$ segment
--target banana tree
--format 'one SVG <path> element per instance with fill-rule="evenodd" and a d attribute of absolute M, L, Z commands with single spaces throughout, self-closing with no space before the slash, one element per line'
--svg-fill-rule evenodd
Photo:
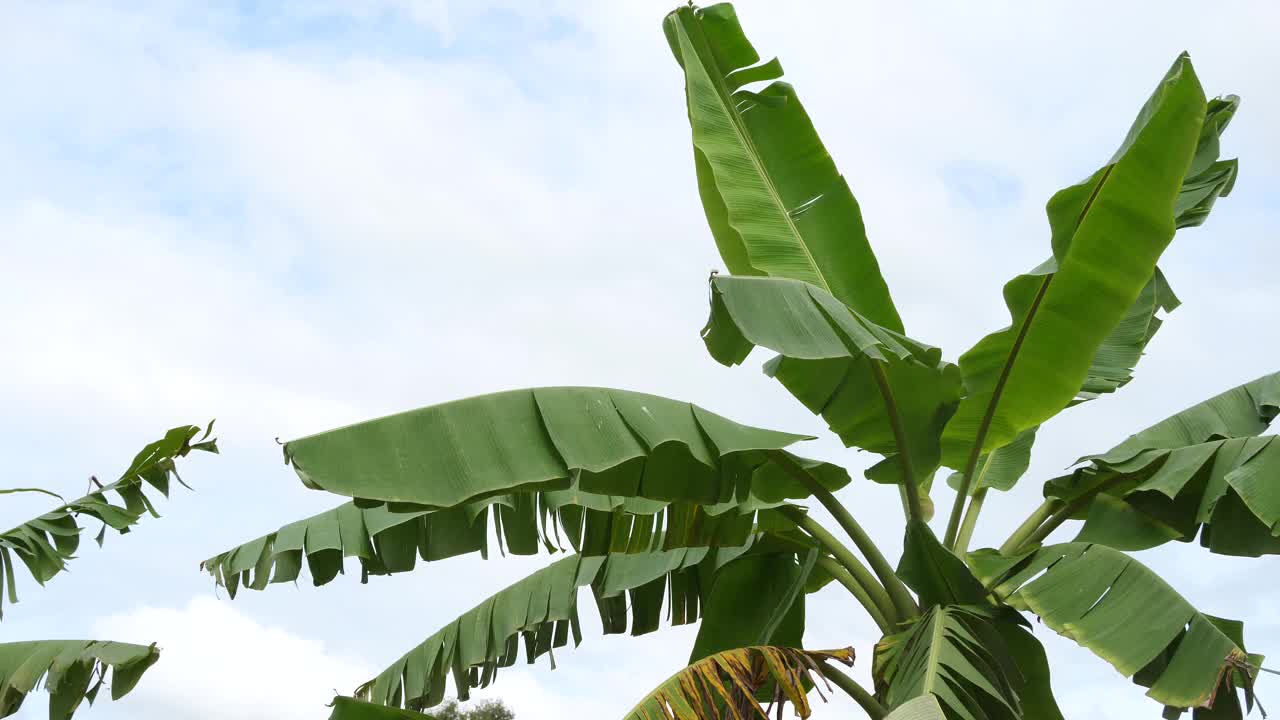
<path fill-rule="evenodd" d="M 728 272 L 709 279 L 710 317 L 700 336 L 713 359 L 727 366 L 740 365 L 757 346 L 776 354 L 763 368 L 847 445 L 882 456 L 864 475 L 899 488 L 905 517 L 900 560 L 895 566 L 836 494 L 856 492 L 845 469 L 791 452 L 803 436 L 743 425 L 687 402 L 615 389 L 563 387 L 508 391 L 413 410 L 284 443 L 284 457 L 306 486 L 349 498 L 344 504 L 207 559 L 202 566 L 229 592 L 296 580 L 306 565 L 316 586 L 331 582 L 354 557 L 363 580 L 464 554 L 566 552 L 566 556 L 477 604 L 334 705 L 334 718 L 407 717 L 443 701 L 451 678 L 457 695 L 490 683 L 523 652 L 529 661 L 580 640 L 579 589 L 589 587 L 605 633 L 649 633 L 662 626 L 700 622 L 687 667 L 640 701 L 628 718 L 749 717 L 775 701 L 809 715 L 808 689 L 833 686 L 850 695 L 871 718 L 1058 719 L 1048 662 L 1027 615 L 1092 651 L 1166 707 L 1165 717 L 1228 718 L 1251 706 L 1260 657 L 1246 652 L 1241 623 L 1204 614 L 1125 551 L 1199 536 L 1210 552 L 1257 555 L 1280 549 L 1280 450 L 1264 432 L 1280 408 L 1280 374 L 1259 379 L 1161 422 L 1044 485 L 1045 501 L 998 549 L 967 550 L 987 493 L 1010 490 L 1026 471 L 1038 428 L 1060 412 L 1121 389 L 1176 299 L 1157 262 L 1178 231 L 1202 224 L 1236 179 L 1236 161 L 1220 159 L 1219 140 L 1240 103 L 1234 95 L 1207 100 L 1186 54 L 1173 61 L 1113 156 L 1086 179 L 1057 192 L 1048 202 L 1049 258 L 1003 288 L 1012 321 L 948 363 L 939 349 L 908 336 L 868 241 L 859 207 L 776 59 L 762 62 L 729 5 L 678 8 L 662 24 L 684 80 L 697 186 L 711 233 Z M 869 653 L 874 684 L 864 688 L 837 667 L 854 661 L 852 649 L 803 649 L 806 595 L 839 586 L 880 627 L 884 637 Z M 935 535 L 929 491 L 943 466 L 956 494 Z M 1046 544 L 1051 532 L 1079 518 L 1086 524 L 1073 541 Z M 828 528 L 805 509 L 815 501 L 835 522 Z"/>
<path fill-rule="evenodd" d="M 168 431 L 162 438 L 145 446 L 116 481 L 104 485 L 91 477 L 89 494 L 70 501 L 51 491 L 35 487 L 0 490 L 0 494 L 43 493 L 63 502 L 48 512 L 0 534 L 0 604 L 17 602 L 17 560 L 21 561 L 39 586 L 66 570 L 80 545 L 84 517 L 103 523 L 94 540 L 101 546 L 108 527 L 124 535 L 146 515 L 159 516 L 145 490 L 149 486 L 167 498 L 173 479 L 185 486 L 176 469 L 176 460 L 195 450 L 217 453 L 211 422 L 202 435 L 197 425 L 179 426 Z M 159 659 L 159 649 L 153 644 L 148 646 L 99 640 L 42 640 L 0 643 L 0 718 L 16 714 L 28 694 L 37 688 L 42 680 L 50 695 L 49 716 L 52 720 L 67 720 L 85 699 L 92 705 L 105 683 L 114 701 L 132 690 L 145 672 Z"/>

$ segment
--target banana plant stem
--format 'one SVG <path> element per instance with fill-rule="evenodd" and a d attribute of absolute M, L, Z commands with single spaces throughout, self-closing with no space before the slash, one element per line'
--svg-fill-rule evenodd
<path fill-rule="evenodd" d="M 866 588 L 856 580 L 850 572 L 842 565 L 831 557 L 826 555 L 820 555 L 817 561 L 817 565 L 830 575 L 853 595 L 863 607 L 884 634 L 888 634 L 893 630 L 893 626 L 885 616 L 882 610 L 868 592 Z"/>
<path fill-rule="evenodd" d="M 1084 507 L 1091 503 L 1097 495 L 1125 481 L 1124 475 L 1118 475 L 1091 488 L 1069 501 L 1055 500 L 1047 500 L 1019 529 L 1000 550 L 1005 554 L 1014 554 L 1024 547 L 1042 542 L 1050 534 Z M 1038 516 L 1045 516 L 1043 520 L 1023 535 L 1023 529 Z"/>
<path fill-rule="evenodd" d="M 863 563 L 844 545 L 820 524 L 801 509 L 794 506 L 784 506 L 778 510 L 800 529 L 811 537 L 844 568 L 877 608 L 883 620 L 887 620 L 891 627 L 901 620 L 889 595 Z"/>
<path fill-rule="evenodd" d="M 915 475 L 905 432 L 893 393 L 881 363 L 874 360 L 868 360 L 883 399 L 894 437 L 898 460 L 902 470 L 902 486 L 905 490 L 908 519 L 924 520 L 919 489 Z"/>
<path fill-rule="evenodd" d="M 768 451 L 769 457 L 790 475 L 802 483 L 832 515 L 863 555 L 891 599 L 896 612 L 896 622 L 919 616 L 919 610 L 913 598 L 879 549 L 844 506 L 803 467 L 790 455 L 781 451 Z"/>
<path fill-rule="evenodd" d="M 858 703 L 872 720 L 883 720 L 889 712 L 868 691 L 842 671 L 825 661 L 819 665 L 823 676 L 843 691 Z"/>
<path fill-rule="evenodd" d="M 1030 320 L 1034 318 L 1053 278 L 1052 274 L 1045 277 L 1024 319 L 993 389 L 985 411 L 979 424 L 971 451 L 957 495 L 953 503 L 944 539 L 944 546 L 954 548 L 964 504 L 974 480 L 974 475 L 1004 389 L 1012 370 L 1014 361 L 1017 356 L 1030 328 Z"/>
<path fill-rule="evenodd" d="M 984 487 L 975 492 L 970 501 L 959 532 L 954 549 L 957 554 L 963 557 L 967 550 L 977 523 L 978 517 L 982 509 L 988 489 Z"/>
<path fill-rule="evenodd" d="M 999 549 L 1000 553 L 1006 555 L 1015 554 L 1026 543 L 1028 539 L 1040 526 L 1046 520 L 1058 510 L 1062 503 L 1058 499 L 1049 498 L 1033 511 L 1023 523 L 1016 529 Z"/>
<path fill-rule="evenodd" d="M 1042 542 L 1049 534 L 1072 516 L 1080 506 L 1093 497 L 1091 495 L 1082 502 L 1078 500 L 1065 504 L 1058 508 L 1018 546 L 1018 550 L 1028 545 L 1032 545 Z"/>

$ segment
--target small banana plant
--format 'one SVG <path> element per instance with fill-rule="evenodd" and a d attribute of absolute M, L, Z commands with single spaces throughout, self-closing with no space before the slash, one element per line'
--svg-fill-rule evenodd
<path fill-rule="evenodd" d="M 26 492 L 41 493 L 58 498 L 63 503 L 46 513 L 0 534 L 0 602 L 17 603 L 17 559 L 40 586 L 65 570 L 78 549 L 85 518 L 103 523 L 95 539 L 101 546 L 108 527 L 124 535 L 146 515 L 159 516 L 145 490 L 147 485 L 167 498 L 173 480 L 185 485 L 177 472 L 176 461 L 194 450 L 217 453 L 216 439 L 211 439 L 212 421 L 203 432 L 196 425 L 180 426 L 169 430 L 162 438 L 145 446 L 116 481 L 105 485 L 91 477 L 89 494 L 69 502 L 55 492 L 39 488 L 14 488 L 0 493 Z M 0 718 L 17 713 L 26 697 L 43 683 L 50 695 L 49 720 L 68 720 L 86 699 L 91 705 L 105 685 L 114 701 L 134 689 L 144 673 L 159 660 L 160 651 L 155 644 L 142 645 L 96 640 L 42 640 L 0 643 Z"/>

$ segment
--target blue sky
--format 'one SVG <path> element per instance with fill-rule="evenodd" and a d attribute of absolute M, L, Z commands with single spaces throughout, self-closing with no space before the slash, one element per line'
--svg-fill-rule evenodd
<path fill-rule="evenodd" d="M 339 501 L 304 489 L 282 464 L 275 441 L 399 410 L 493 390 L 549 384 L 605 384 L 684 398 L 746 422 L 825 436 L 805 451 L 860 470 L 869 460 L 839 447 L 815 419 L 754 368 L 722 369 L 701 348 L 708 270 L 720 267 L 694 191 L 680 77 L 658 28 L 666 3 L 367 2 L 207 4 L 157 0 L 146 4 L 9 2 L 0 25 L 0 245 L 3 249 L 0 447 L 13 485 L 40 484 L 68 494 L 122 469 L 137 448 L 171 426 L 217 418 L 224 455 L 192 459 L 183 475 L 196 486 L 162 505 L 163 518 L 91 550 L 42 591 L 27 580 L 4 624 L 8 638 L 99 636 L 161 644 L 166 655 L 135 694 L 86 718 L 321 718 L 333 689 L 347 691 L 450 619 L 547 560 L 543 557 L 445 563 L 361 586 L 356 574 L 319 589 L 280 587 L 227 600 L 197 568 L 199 560 Z M 1180 50 L 1189 50 L 1209 94 L 1236 92 L 1245 100 L 1223 146 L 1241 159 L 1240 181 L 1206 226 L 1180 234 L 1162 264 L 1181 300 L 1128 387 L 1116 396 L 1065 414 L 1040 434 L 1031 473 L 1011 494 L 990 501 L 975 543 L 997 543 L 1038 499 L 1040 480 L 1193 401 L 1275 369 L 1280 170 L 1277 10 L 1263 4 L 1167 4 L 1159 17 L 1116 3 L 995 4 L 984 6 L 742 3 L 738 10 L 761 53 L 778 55 L 863 207 L 870 235 L 912 335 L 942 347 L 950 359 L 1008 320 L 998 289 L 1049 252 L 1043 202 L 1108 159 L 1150 89 Z M 557 654 L 560 670 L 511 668 L 493 688 L 526 719 L 617 716 L 683 661 L 693 632 L 679 627 L 637 639 L 589 635 L 581 649 Z M 1181 544 L 1142 555 L 1206 612 L 1245 619 L 1251 647 L 1280 653 L 1277 562 L 1220 559 Z M 1056 663 L 1054 681 L 1068 717 L 1157 717 L 1139 690 L 1073 644 L 1039 631 Z M 875 627 L 849 615 L 835 590 L 814 597 L 807 643 L 857 646 L 866 675 Z M 896 494 L 860 481 L 841 494 L 889 548 L 898 532 Z M 43 510 L 40 498 L 13 498 L 0 507 L 11 525 Z M 34 698 L 18 717 L 43 717 L 43 698 Z"/>

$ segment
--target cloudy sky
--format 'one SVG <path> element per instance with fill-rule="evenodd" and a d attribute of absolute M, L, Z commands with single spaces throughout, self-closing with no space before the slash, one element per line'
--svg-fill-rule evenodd
<path fill-rule="evenodd" d="M 274 442 L 370 417 L 497 389 L 556 384 L 611 385 L 683 398 L 749 423 L 821 434 L 823 425 L 757 371 L 763 355 L 732 371 L 713 363 L 700 343 L 708 270 L 721 266 L 697 204 L 680 76 L 659 30 L 666 3 L 359 1 L 248 3 L 0 3 L 0 338 L 0 441 L 7 486 L 37 484 L 78 495 L 90 474 L 115 477 L 139 447 L 169 427 L 217 417 L 222 456 L 192 458 L 183 472 L 197 492 L 180 491 L 132 535 L 109 537 L 41 591 L 25 576 L 4 638 L 101 637 L 162 645 L 165 656 L 134 694 L 85 717 L 187 720 L 326 717 L 328 697 L 351 689 L 459 613 L 545 562 L 545 558 L 446 562 L 361 587 L 355 574 L 323 588 L 279 586 L 228 601 L 197 568 L 199 560 L 339 501 L 301 487 Z M 990 501 L 974 544 L 998 543 L 1038 500 L 1040 483 L 1079 455 L 1108 448 L 1130 432 L 1217 391 L 1275 370 L 1276 267 L 1280 267 L 1279 9 L 1263 3 L 1165 3 L 1159 16 L 1115 3 L 902 4 L 741 2 L 739 13 L 761 53 L 779 56 L 863 207 L 870 235 L 911 335 L 956 355 L 1008 320 L 998 289 L 1048 254 L 1044 200 L 1105 162 L 1153 85 L 1180 50 L 1189 49 L 1207 91 L 1244 96 L 1224 151 L 1242 158 L 1239 182 L 1205 227 L 1182 232 L 1162 264 L 1182 301 L 1124 392 L 1066 414 L 1041 432 L 1031 473 L 1013 493 Z M 686 658 L 693 629 L 666 629 L 644 638 L 601 637 L 585 596 L 586 642 L 557 656 L 560 667 L 512 668 L 487 695 L 506 698 L 521 720 L 619 716 Z M 1206 612 L 1245 619 L 1251 648 L 1280 654 L 1280 574 L 1275 559 L 1238 562 L 1179 544 L 1142 555 Z M 1157 717 L 1160 709 L 1100 660 L 1041 629 L 1055 664 L 1054 684 L 1068 717 Z M 857 647 L 865 678 L 875 633 L 834 588 L 811 599 L 808 645 Z M 896 493 L 860 480 L 841 497 L 892 550 L 900 531 Z M 868 461 L 825 438 L 804 450 L 860 470 Z M 0 520 L 14 525 L 46 507 L 40 498 L 5 499 Z M 35 696 L 19 717 L 44 717 L 44 696 Z M 818 717 L 858 717 L 840 702 Z"/>

